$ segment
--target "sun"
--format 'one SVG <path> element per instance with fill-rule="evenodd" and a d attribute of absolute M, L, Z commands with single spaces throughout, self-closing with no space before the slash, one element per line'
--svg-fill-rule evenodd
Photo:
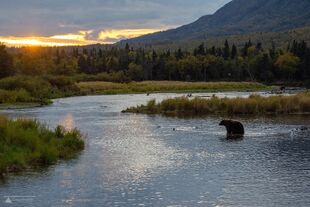
<path fill-rule="evenodd" d="M 47 37 L 15 37 L 9 36 L 11 37 L 0 37 L 0 42 L 6 45 L 11 46 L 17 47 L 28 46 L 45 46 L 49 47 L 54 46 L 65 46 L 84 45 L 88 43 L 84 41 L 78 41 L 67 39 L 59 39 Z"/>
<path fill-rule="evenodd" d="M 0 36 L 0 42 L 6 45 L 11 46 L 17 47 L 28 46 L 44 46 L 48 47 L 55 46 L 80 46 L 90 44 L 94 44 L 98 42 L 99 41 L 85 39 L 87 35 L 93 31 L 80 31 L 76 33 L 63 34 L 50 36 L 46 37 L 42 36 L 23 36 L 19 37 L 13 36 Z"/>

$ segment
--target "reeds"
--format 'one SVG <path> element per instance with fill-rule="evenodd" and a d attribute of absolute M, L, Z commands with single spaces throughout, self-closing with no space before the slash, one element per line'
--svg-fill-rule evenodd
<path fill-rule="evenodd" d="M 213 97 L 209 99 L 199 98 L 195 98 L 191 99 L 186 97 L 174 98 L 164 100 L 160 103 L 155 103 L 155 100 L 150 101 L 148 104 L 130 108 L 129 108 L 123 112 L 126 112 L 156 114 L 183 115 L 198 116 L 219 114 L 222 115 L 256 115 L 279 114 L 310 114 L 310 92 L 306 92 L 290 96 L 275 96 L 265 97 L 258 95 L 252 95 L 248 98 L 221 98 Z"/>

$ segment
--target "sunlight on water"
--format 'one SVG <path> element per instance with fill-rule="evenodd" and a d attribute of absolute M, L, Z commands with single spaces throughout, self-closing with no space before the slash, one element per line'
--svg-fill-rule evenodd
<path fill-rule="evenodd" d="M 65 127 L 63 128 L 67 131 L 72 131 L 75 127 L 75 123 L 73 115 L 70 113 L 69 113 L 60 121 L 59 125 L 63 127 Z"/>
<path fill-rule="evenodd" d="M 102 139 L 97 144 L 103 147 L 99 158 L 102 162 L 104 180 L 108 181 L 108 185 L 113 189 L 120 186 L 117 184 L 122 184 L 126 185 L 130 182 L 142 182 L 143 180 L 161 173 L 162 170 L 168 170 L 176 167 L 174 162 L 175 156 L 179 155 L 176 149 L 169 147 L 154 134 L 151 129 L 150 124 L 143 118 L 138 116 L 134 116 L 129 120 L 123 120 L 119 121 L 119 126 L 114 129 L 113 133 L 109 133 L 111 137 L 108 139 Z"/>

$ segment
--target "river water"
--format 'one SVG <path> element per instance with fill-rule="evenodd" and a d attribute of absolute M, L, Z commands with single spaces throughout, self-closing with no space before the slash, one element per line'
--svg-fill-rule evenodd
<path fill-rule="evenodd" d="M 179 96 L 183 94 L 153 94 L 149 96 L 143 95 L 89 96 L 58 99 L 50 106 L 40 108 L 2 111 L 12 117 L 32 117 L 44 122 L 52 127 L 61 124 L 67 128 L 78 127 L 87 136 L 85 150 L 75 159 L 68 161 L 62 161 L 46 169 L 28 171 L 18 175 L 12 175 L 0 184 L 0 206 L 91 206 L 169 206 L 173 207 L 190 206 L 212 206 L 216 207 L 237 206 L 251 207 L 262 206 L 310 206 L 310 131 L 296 130 L 304 126 L 310 126 L 310 117 L 297 117 L 239 118 L 245 125 L 246 134 L 244 140 L 230 141 L 225 139 L 225 129 L 219 126 L 220 117 L 186 119 L 119 113 L 125 108 L 145 103 L 152 98 L 159 100 L 168 97 Z M 247 96 L 247 93 L 222 93 L 218 96 Z"/>

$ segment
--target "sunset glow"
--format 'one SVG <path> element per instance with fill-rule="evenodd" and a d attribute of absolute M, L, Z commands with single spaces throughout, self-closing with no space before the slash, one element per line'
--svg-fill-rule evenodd
<path fill-rule="evenodd" d="M 99 33 L 98 38 L 98 39 L 108 43 L 112 43 L 116 41 L 118 41 L 122 39 L 125 39 L 137 37 L 143 35 L 152 33 L 157 32 L 164 29 L 113 29 L 109 30 L 104 30 Z"/>
<path fill-rule="evenodd" d="M 68 46 L 81 45 L 98 44 L 96 43 L 105 44 L 111 44 L 121 40 L 140 36 L 142 35 L 160 31 L 160 29 L 107 29 L 109 30 L 104 30 L 96 33 L 91 30 L 80 31 L 76 33 L 63 34 L 55 35 L 47 37 L 39 36 L 20 37 L 10 36 L 0 36 L 0 42 L 8 46 L 22 47 L 23 46 Z M 95 38 L 91 38 L 92 35 Z"/>
<path fill-rule="evenodd" d="M 50 37 L 51 39 L 66 40 L 84 41 L 86 41 L 86 36 L 92 33 L 94 31 L 90 30 L 88 31 L 80 31 L 76 34 L 71 33 L 67 34 L 59 35 L 55 35 Z"/>
<path fill-rule="evenodd" d="M 0 37 L 0 42 L 3 43 L 8 46 L 14 46 L 18 47 L 23 46 L 59 46 L 70 45 L 70 44 L 58 42 L 51 42 L 48 38 L 38 37 L 14 37 L 8 36 L 10 37 Z"/>
<path fill-rule="evenodd" d="M 48 37 L 37 36 L 27 37 L 21 37 L 7 36 L 9 37 L 4 36 L 0 36 L 0 42 L 1 42 L 9 46 L 14 46 L 18 47 L 23 46 L 66 46 L 81 45 L 94 44 L 98 43 L 98 41 L 92 40 L 88 40 L 87 37 L 92 31 L 80 31 L 77 33 L 73 33 L 57 35 L 52 36 Z"/>

